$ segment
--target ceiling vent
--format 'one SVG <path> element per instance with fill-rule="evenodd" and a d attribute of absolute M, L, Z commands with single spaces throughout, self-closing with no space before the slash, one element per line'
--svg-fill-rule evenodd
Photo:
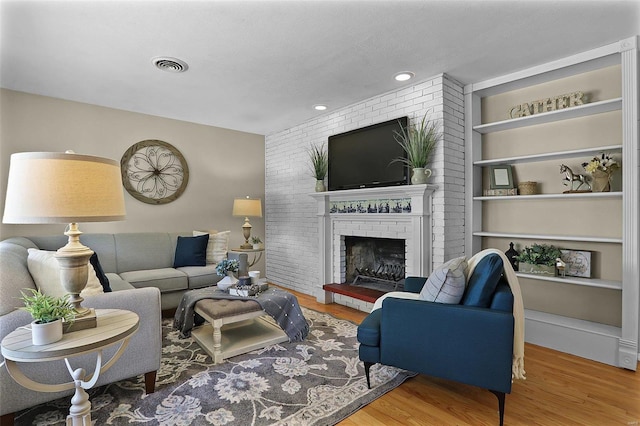
<path fill-rule="evenodd" d="M 168 57 L 157 57 L 152 59 L 153 64 L 159 69 L 168 72 L 176 73 L 180 73 L 184 72 L 188 70 L 188 65 L 187 63 L 176 58 Z"/>

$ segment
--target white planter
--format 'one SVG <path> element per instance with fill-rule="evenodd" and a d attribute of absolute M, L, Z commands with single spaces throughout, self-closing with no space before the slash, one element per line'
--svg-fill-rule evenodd
<path fill-rule="evenodd" d="M 238 279 L 234 276 L 232 272 L 228 272 L 226 276 L 219 281 L 216 285 L 217 285 L 218 289 L 222 290 L 226 290 L 230 287 L 234 285 L 238 282 Z"/>
<path fill-rule="evenodd" d="M 253 249 L 255 250 L 259 250 L 264 248 L 264 247 L 263 243 L 259 243 L 257 244 L 253 244 Z"/>
<path fill-rule="evenodd" d="M 32 334 L 32 341 L 33 345 L 47 345 L 61 340 L 63 335 L 63 328 L 62 321 L 59 319 L 55 321 L 47 323 L 38 323 L 34 320 L 31 324 Z"/>

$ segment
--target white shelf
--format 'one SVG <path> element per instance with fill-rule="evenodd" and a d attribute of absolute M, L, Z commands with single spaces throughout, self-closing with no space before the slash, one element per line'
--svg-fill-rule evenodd
<path fill-rule="evenodd" d="M 512 201 L 523 200 L 561 199 L 566 200 L 584 198 L 622 198 L 622 192 L 587 192 L 583 193 L 566 193 L 525 195 L 505 196 L 479 196 L 473 197 L 473 201 L 483 201 L 506 200 Z"/>
<path fill-rule="evenodd" d="M 598 114 L 622 109 L 622 97 L 613 99 L 595 102 L 573 107 L 522 117 L 473 126 L 473 130 L 483 134 L 519 128 L 558 121 Z"/>
<path fill-rule="evenodd" d="M 536 280 L 555 282 L 566 284 L 579 285 L 584 286 L 618 290 L 622 290 L 622 284 L 620 281 L 616 281 L 597 279 L 591 278 L 593 279 L 574 277 L 559 277 L 541 276 L 516 272 L 516 275 L 520 278 L 524 278 Z"/>
<path fill-rule="evenodd" d="M 622 238 L 599 237 L 589 236 L 552 235 L 536 234 L 501 233 L 497 232 L 473 232 L 473 236 L 484 237 L 506 238 L 513 239 L 524 239 L 547 240 L 571 241 L 582 242 L 605 243 L 622 244 Z"/>
<path fill-rule="evenodd" d="M 598 155 L 600 152 L 611 151 L 622 151 L 622 145 L 610 145 L 608 146 L 604 146 L 589 148 L 573 150 L 553 152 L 512 157 L 500 158 L 496 159 L 480 160 L 473 163 L 476 166 L 486 166 L 493 165 L 514 164 L 541 161 L 554 160 L 584 156 Z"/>

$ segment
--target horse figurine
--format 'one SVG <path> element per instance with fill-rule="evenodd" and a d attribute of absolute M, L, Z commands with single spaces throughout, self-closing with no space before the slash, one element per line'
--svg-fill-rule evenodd
<path fill-rule="evenodd" d="M 591 191 L 591 185 L 587 181 L 586 175 L 574 174 L 570 167 L 564 164 L 560 164 L 560 173 L 564 173 L 563 184 L 566 186 L 570 186 L 570 191 L 566 191 L 569 192 L 578 191 L 584 184 L 588 187 L 587 191 Z M 577 188 L 574 188 L 574 183 L 579 182 Z"/>

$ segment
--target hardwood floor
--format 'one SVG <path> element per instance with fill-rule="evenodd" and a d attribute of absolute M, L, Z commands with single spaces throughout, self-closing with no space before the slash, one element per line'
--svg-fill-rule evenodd
<path fill-rule="evenodd" d="M 525 365 L 527 381 L 516 380 L 511 393 L 506 397 L 505 425 L 549 425 L 640 426 L 640 373 L 617 368 L 530 344 L 525 345 Z M 370 425 L 497 425 L 499 421 L 496 397 L 486 390 L 449 381 L 418 375 L 341 422 L 339 426 Z M 294 292 L 303 306 L 359 323 L 367 314 L 338 304 L 323 305 L 310 296 Z"/>

